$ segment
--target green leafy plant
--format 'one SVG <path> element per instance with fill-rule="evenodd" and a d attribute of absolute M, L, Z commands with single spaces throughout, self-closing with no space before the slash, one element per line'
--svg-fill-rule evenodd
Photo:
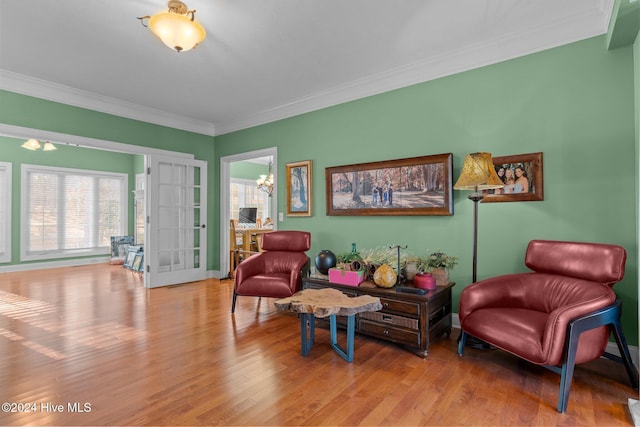
<path fill-rule="evenodd" d="M 362 259 L 361 255 L 357 252 L 344 252 L 346 253 L 341 253 L 337 255 L 336 254 L 337 263 L 349 264 L 354 261 L 362 261 Z"/>
<path fill-rule="evenodd" d="M 458 257 L 454 256 L 441 252 L 430 252 L 426 257 L 421 257 L 418 267 L 419 271 L 431 271 L 434 269 L 444 269 L 450 271 L 457 265 L 458 261 Z"/>

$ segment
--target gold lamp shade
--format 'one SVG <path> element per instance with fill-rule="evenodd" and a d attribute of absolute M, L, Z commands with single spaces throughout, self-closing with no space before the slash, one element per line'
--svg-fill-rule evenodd
<path fill-rule="evenodd" d="M 477 152 L 477 153 L 466 154 L 461 173 L 453 188 L 457 190 L 474 190 L 472 191 L 501 188 L 504 187 L 504 184 L 497 175 L 494 168 L 491 154 L 487 152 Z"/>
<path fill-rule="evenodd" d="M 144 26 L 144 19 L 148 19 L 148 26 L 154 35 L 155 35 L 168 47 L 178 52 L 184 52 L 194 48 L 205 39 L 206 33 L 201 24 L 195 20 L 195 10 L 189 11 L 184 3 L 176 0 L 170 0 L 168 3 L 168 11 L 159 13 L 151 17 L 147 16 L 139 18 Z"/>

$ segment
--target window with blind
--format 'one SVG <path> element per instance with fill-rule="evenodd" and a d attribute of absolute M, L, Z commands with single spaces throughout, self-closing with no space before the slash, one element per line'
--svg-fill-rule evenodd
<path fill-rule="evenodd" d="M 264 192 L 258 189 L 255 181 L 242 179 L 233 178 L 231 179 L 230 204 L 230 215 L 231 219 L 239 219 L 239 208 L 244 207 L 257 207 L 257 218 L 265 219 L 265 218 L 269 217 L 269 199 L 267 193 Z"/>
<path fill-rule="evenodd" d="M 22 196 L 21 261 L 88 255 L 109 255 L 111 236 L 125 235 L 127 230 L 127 174 L 30 165 L 22 165 Z"/>
<path fill-rule="evenodd" d="M 11 181 L 12 175 L 11 163 L 4 162 L 0 162 L 0 262 L 11 262 Z"/>

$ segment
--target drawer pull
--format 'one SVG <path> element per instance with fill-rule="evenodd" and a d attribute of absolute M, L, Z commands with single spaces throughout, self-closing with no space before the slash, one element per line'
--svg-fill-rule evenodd
<path fill-rule="evenodd" d="M 386 330 L 386 329 L 382 332 L 386 335 L 389 335 L 389 330 Z"/>
<path fill-rule="evenodd" d="M 391 322 L 393 321 L 393 317 L 390 315 L 384 315 L 383 313 L 382 318 L 382 320 L 385 321 Z"/>
<path fill-rule="evenodd" d="M 384 302 L 383 305 L 384 308 L 388 308 L 389 306 L 390 305 L 386 302 Z"/>

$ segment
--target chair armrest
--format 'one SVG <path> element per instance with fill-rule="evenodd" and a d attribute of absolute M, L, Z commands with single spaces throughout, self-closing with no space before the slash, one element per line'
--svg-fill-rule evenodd
<path fill-rule="evenodd" d="M 241 283 L 248 278 L 259 274 L 263 273 L 265 269 L 265 265 L 262 252 L 251 256 L 240 263 L 237 268 L 235 274 L 235 283 Z"/>
<path fill-rule="evenodd" d="M 601 284 L 595 284 L 589 289 L 585 289 L 575 300 L 552 311 L 549 315 L 546 323 L 543 337 L 542 348 L 547 350 L 545 357 L 549 364 L 554 365 L 559 364 L 562 359 L 565 348 L 566 334 L 570 323 L 579 318 L 589 315 L 613 304 L 616 300 L 616 295 L 607 285 Z M 587 347 L 595 348 L 593 357 L 587 357 L 588 360 L 599 356 L 604 349 L 597 349 L 597 344 L 595 343 Z M 583 360 L 578 359 L 576 363 L 582 363 Z M 610 335 L 607 330 L 606 336 Z M 606 338 L 604 340 L 606 344 Z"/>
<path fill-rule="evenodd" d="M 521 300 L 525 297 L 526 287 L 522 286 L 523 278 L 533 273 L 519 273 L 499 276 L 479 281 L 468 286 L 463 289 L 460 296 L 459 307 L 458 313 L 461 323 L 468 314 L 479 309 L 495 307 L 519 306 Z"/>

